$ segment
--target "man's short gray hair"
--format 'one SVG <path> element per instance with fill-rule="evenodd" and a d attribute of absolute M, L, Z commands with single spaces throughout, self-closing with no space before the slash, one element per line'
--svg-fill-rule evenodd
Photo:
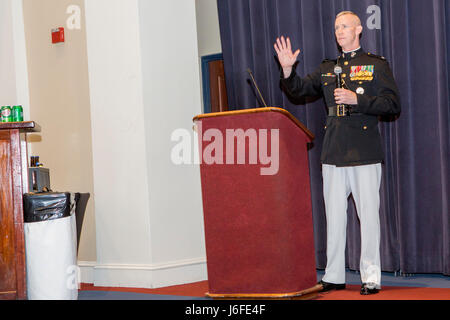
<path fill-rule="evenodd" d="M 362 25 L 359 16 L 355 13 L 351 11 L 343 11 L 339 13 L 338 13 L 336 17 L 336 19 L 344 15 L 352 15 L 357 18 L 357 25 Z"/>

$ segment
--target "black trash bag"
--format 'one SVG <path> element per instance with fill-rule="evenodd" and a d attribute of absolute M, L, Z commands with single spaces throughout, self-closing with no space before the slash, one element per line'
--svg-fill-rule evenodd
<path fill-rule="evenodd" d="M 24 208 L 24 223 L 30 223 L 54 220 L 71 216 L 71 200 L 70 193 L 64 193 L 51 192 L 47 193 L 28 193 L 23 196 Z"/>

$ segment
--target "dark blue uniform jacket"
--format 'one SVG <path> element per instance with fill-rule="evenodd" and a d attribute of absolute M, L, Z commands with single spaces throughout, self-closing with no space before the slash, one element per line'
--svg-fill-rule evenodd
<path fill-rule="evenodd" d="M 387 61 L 382 57 L 366 53 L 361 49 L 351 54 L 343 54 L 336 60 L 325 60 L 317 70 L 303 78 L 299 77 L 294 70 L 286 80 L 282 75 L 281 83 L 282 87 L 287 94 L 295 98 L 302 96 L 323 96 L 327 107 L 336 107 L 334 92 L 337 82 L 334 70 L 336 63 L 343 68 L 342 76 L 344 88 L 356 92 L 358 99 L 358 105 L 351 106 L 351 115 L 342 117 L 328 116 L 325 131 L 321 160 L 323 164 L 335 165 L 339 167 L 372 164 L 383 162 L 384 157 L 378 125 L 378 116 L 396 115 L 400 113 L 401 109 L 398 89 Z"/>

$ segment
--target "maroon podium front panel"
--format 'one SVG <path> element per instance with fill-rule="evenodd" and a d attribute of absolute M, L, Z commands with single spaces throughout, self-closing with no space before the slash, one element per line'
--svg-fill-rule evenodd
<path fill-rule="evenodd" d="M 298 292 L 312 287 L 317 283 L 316 274 L 307 144 L 310 138 L 289 117 L 279 112 L 258 112 L 260 113 L 235 114 L 206 118 L 197 121 L 201 152 L 211 151 L 211 144 L 215 141 L 203 141 L 208 132 L 223 132 L 223 164 L 201 164 L 201 174 L 208 275 L 210 294 L 281 294 Z M 237 140 L 235 140 L 235 164 L 226 164 L 226 129 L 256 130 L 259 134 L 260 129 L 267 129 L 267 139 L 270 149 L 269 155 L 278 149 L 271 145 L 271 130 L 279 130 L 279 165 L 277 175 L 262 175 L 260 169 L 271 165 L 259 163 L 250 165 L 249 156 L 249 140 L 247 139 L 245 164 L 237 164 Z M 258 135 L 258 141 L 265 137 Z"/>

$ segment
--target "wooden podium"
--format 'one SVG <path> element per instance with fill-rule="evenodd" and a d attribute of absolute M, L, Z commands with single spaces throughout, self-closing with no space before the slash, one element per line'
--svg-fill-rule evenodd
<path fill-rule="evenodd" d="M 307 146 L 314 138 L 313 134 L 285 109 L 271 107 L 201 115 L 194 118 L 195 126 L 199 139 L 200 162 L 209 289 L 207 296 L 220 299 L 262 298 L 291 299 L 315 295 L 321 288 L 317 283 L 313 230 L 309 169 Z M 273 155 L 270 163 L 265 155 Z"/>
<path fill-rule="evenodd" d="M 24 239 L 23 222 L 23 194 L 27 192 L 28 180 L 27 170 L 28 170 L 27 160 L 26 137 L 24 140 L 22 133 L 39 132 L 41 128 L 34 122 L 17 122 L 15 123 L 0 123 L 0 300 L 24 300 L 27 298 L 26 289 L 26 273 Z"/>

